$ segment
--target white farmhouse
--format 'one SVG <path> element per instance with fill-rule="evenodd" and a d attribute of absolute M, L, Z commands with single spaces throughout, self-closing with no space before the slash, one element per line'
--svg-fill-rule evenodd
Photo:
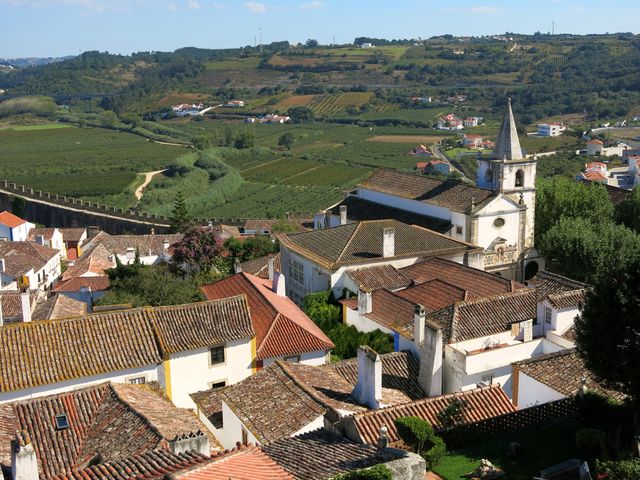
<path fill-rule="evenodd" d="M 99 233 L 83 246 L 83 250 L 85 254 L 94 248 L 98 245 L 102 245 L 113 255 L 117 255 L 122 264 L 129 264 L 133 263 L 137 254 L 142 264 L 147 265 L 152 265 L 157 263 L 169 261 L 172 255 L 172 246 L 183 238 L 182 234 L 118 235 L 111 235 L 103 231 Z M 115 257 L 111 259 L 115 262 Z"/>
<path fill-rule="evenodd" d="M 562 135 L 566 128 L 563 124 L 559 123 L 545 123 L 541 124 L 538 124 L 537 129 L 537 135 L 541 137 L 553 137 Z"/>
<path fill-rule="evenodd" d="M 11 241 L 26 241 L 30 230 L 35 227 L 35 224 L 29 222 L 7 211 L 0 212 L 0 239 L 3 239 Z"/>

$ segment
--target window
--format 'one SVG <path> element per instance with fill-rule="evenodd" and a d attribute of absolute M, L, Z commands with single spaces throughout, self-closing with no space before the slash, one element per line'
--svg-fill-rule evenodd
<path fill-rule="evenodd" d="M 67 415 L 65 414 L 59 414 L 55 416 L 55 421 L 56 429 L 59 430 L 64 430 L 69 428 L 70 426 Z"/>
<path fill-rule="evenodd" d="M 216 412 L 209 416 L 208 418 L 212 425 L 217 429 L 223 428 L 224 424 L 223 423 L 223 413 L 221 412 Z"/>
<path fill-rule="evenodd" d="M 127 382 L 130 384 L 137 385 L 146 384 L 146 377 L 144 376 L 140 376 L 138 377 L 133 377 L 128 379 Z"/>
<path fill-rule="evenodd" d="M 491 183 L 493 180 L 493 173 L 490 167 L 485 172 L 485 181 L 489 183 Z"/>
<path fill-rule="evenodd" d="M 220 388 L 226 386 L 226 381 L 224 380 L 220 381 L 214 382 L 209 383 L 209 388 L 212 389 Z"/>
<path fill-rule="evenodd" d="M 496 228 L 501 228 L 503 225 L 504 227 L 505 222 L 504 218 L 500 217 L 494 220 L 493 225 Z"/>
<path fill-rule="evenodd" d="M 515 187 L 523 187 L 524 185 L 524 174 L 523 170 L 518 170 L 515 175 Z"/>
<path fill-rule="evenodd" d="M 219 346 L 211 347 L 210 350 L 210 364 L 213 365 L 221 364 L 225 362 L 225 348 L 223 344 Z"/>
<path fill-rule="evenodd" d="M 545 323 L 547 324 L 551 324 L 552 313 L 552 309 L 548 307 L 545 307 Z"/>
<path fill-rule="evenodd" d="M 283 359 L 287 362 L 292 363 L 299 363 L 300 361 L 300 357 L 296 355 L 297 356 L 292 356 L 286 357 Z"/>
<path fill-rule="evenodd" d="M 483 375 L 481 378 L 481 382 L 486 384 L 489 385 L 493 384 L 493 380 L 494 378 L 493 374 L 489 374 L 487 375 Z"/>
<path fill-rule="evenodd" d="M 293 280 L 302 285 L 304 284 L 304 268 L 303 264 L 294 260 L 289 259 L 289 275 Z"/>
<path fill-rule="evenodd" d="M 297 305 L 301 308 L 303 308 L 304 304 L 303 297 L 297 293 L 297 292 L 290 288 L 288 297 Z"/>
<path fill-rule="evenodd" d="M 463 227 L 461 226 L 456 226 L 456 234 L 458 235 L 462 235 L 463 231 Z"/>

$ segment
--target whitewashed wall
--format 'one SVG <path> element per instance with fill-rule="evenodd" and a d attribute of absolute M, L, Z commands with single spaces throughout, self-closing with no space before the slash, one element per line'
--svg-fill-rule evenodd
<path fill-rule="evenodd" d="M 329 354 L 322 350 L 310 352 L 303 352 L 300 356 L 300 363 L 305 365 L 318 366 L 328 363 L 329 358 Z M 263 368 L 273 363 L 277 360 L 284 360 L 284 357 L 275 357 L 263 360 Z"/>
<path fill-rule="evenodd" d="M 223 400 L 222 404 L 223 424 L 222 428 L 213 430 L 216 437 L 225 449 L 230 449 L 235 447 L 237 442 L 242 442 L 242 433 L 243 425 L 239 418 L 235 414 L 227 405 Z M 260 444 L 250 431 L 245 428 L 247 432 L 248 440 L 249 443 Z"/>
<path fill-rule="evenodd" d="M 565 396 L 542 383 L 530 377 L 522 372 L 518 372 L 518 383 L 517 406 L 520 409 L 565 398 Z"/>

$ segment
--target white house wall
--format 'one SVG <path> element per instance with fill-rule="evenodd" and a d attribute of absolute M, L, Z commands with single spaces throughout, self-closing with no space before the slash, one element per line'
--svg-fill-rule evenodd
<path fill-rule="evenodd" d="M 388 194 L 367 189 L 362 187 L 358 187 L 357 192 L 357 197 L 384 205 L 395 208 L 423 215 L 450 221 L 452 220 L 451 213 L 449 209 L 419 201 Z"/>
<path fill-rule="evenodd" d="M 511 210 L 510 212 L 506 211 L 502 211 L 486 212 L 486 216 L 480 216 L 478 219 L 478 232 L 477 245 L 485 249 L 489 247 L 494 240 L 499 237 L 503 238 L 507 240 L 507 245 L 518 245 L 519 241 L 520 217 L 520 212 Z M 505 224 L 501 227 L 494 227 L 494 221 L 498 218 L 504 218 Z"/>
<path fill-rule="evenodd" d="M 145 376 L 147 382 L 158 381 L 164 388 L 164 384 L 158 373 L 160 367 L 154 364 L 147 366 L 109 373 L 41 386 L 33 388 L 4 393 L 0 393 L 0 403 L 10 402 L 51 395 L 74 390 L 97 384 L 103 383 L 108 381 L 116 383 L 128 383 L 129 378 Z"/>
<path fill-rule="evenodd" d="M 300 355 L 300 359 L 299 363 L 306 365 L 315 366 L 319 366 L 323 365 L 327 363 L 329 359 L 329 355 L 323 350 L 308 352 L 304 352 Z M 276 360 L 284 360 L 284 357 L 275 357 L 263 360 L 263 368 L 265 368 L 269 365 L 275 363 Z"/>
<path fill-rule="evenodd" d="M 252 356 L 252 340 L 246 339 L 227 342 L 225 350 L 225 362 L 217 365 L 210 365 L 210 348 L 205 348 L 172 354 L 169 361 L 170 375 L 170 398 L 178 408 L 194 408 L 196 404 L 190 399 L 189 394 L 209 389 L 211 383 L 225 381 L 227 385 L 234 384 L 251 375 L 253 371 Z"/>
<path fill-rule="evenodd" d="M 371 332 L 376 330 L 380 330 L 383 332 L 393 336 L 394 332 L 390 329 L 380 324 L 364 315 L 360 315 L 359 311 L 345 307 L 344 308 L 345 315 L 344 320 L 347 325 L 354 326 L 359 332 Z"/>
<path fill-rule="evenodd" d="M 565 396 L 542 383 L 530 377 L 522 372 L 518 372 L 518 383 L 517 404 L 518 410 L 536 405 L 546 403 L 564 398 Z"/>
<path fill-rule="evenodd" d="M 235 447 L 237 442 L 242 442 L 242 433 L 243 427 L 247 432 L 248 442 L 258 445 L 259 443 L 252 433 L 247 429 L 243 425 L 239 418 L 235 414 L 227 405 L 223 400 L 222 404 L 223 426 L 219 429 L 215 429 L 214 433 L 219 441 L 225 449 L 230 449 Z"/>

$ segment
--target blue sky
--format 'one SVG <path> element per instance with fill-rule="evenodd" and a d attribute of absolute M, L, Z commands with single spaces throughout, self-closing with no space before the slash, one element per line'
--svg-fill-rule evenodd
<path fill-rule="evenodd" d="M 635 0 L 490 0 L 449 2 L 428 0 L 254 0 L 0 0 L 0 57 L 57 56 L 76 54 L 80 51 L 97 50 L 128 54 L 135 51 L 152 50 L 170 51 L 185 46 L 212 48 L 234 47 L 253 44 L 261 29 L 264 43 L 279 40 L 302 41 L 312 37 L 323 43 L 348 43 L 358 36 L 372 36 L 388 38 L 423 38 L 446 33 L 457 35 L 479 35 L 509 32 L 529 33 L 550 31 L 554 19 L 557 33 L 572 33 L 639 32 L 640 1 Z"/>

